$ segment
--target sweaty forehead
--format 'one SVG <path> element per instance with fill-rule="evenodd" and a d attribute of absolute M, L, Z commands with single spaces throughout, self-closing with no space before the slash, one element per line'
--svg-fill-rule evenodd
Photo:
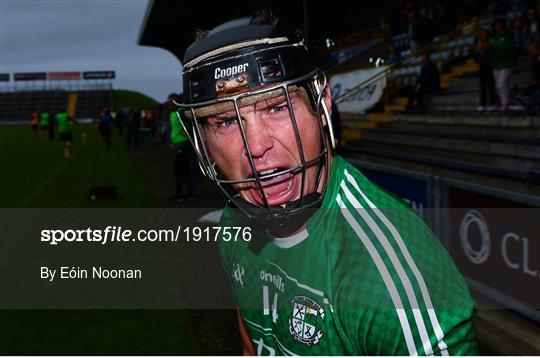
<path fill-rule="evenodd" d="M 199 119 L 235 111 L 234 102 L 233 100 L 225 100 L 214 104 L 202 107 L 194 108 L 196 118 Z M 283 88 L 279 88 L 268 92 L 258 93 L 242 97 L 237 100 L 239 108 L 253 105 L 261 102 L 270 101 L 273 99 L 280 99 L 281 96 L 284 100 L 285 92 Z M 288 90 L 291 97 L 300 96 L 307 101 L 308 97 L 306 91 L 303 87 L 289 86 Z M 186 111 L 186 114 L 191 118 L 191 111 Z"/>

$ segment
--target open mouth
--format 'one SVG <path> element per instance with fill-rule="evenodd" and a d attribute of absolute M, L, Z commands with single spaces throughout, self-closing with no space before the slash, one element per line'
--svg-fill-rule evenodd
<path fill-rule="evenodd" d="M 268 205 L 272 206 L 284 204 L 291 200 L 296 195 L 298 184 L 294 174 L 290 172 L 273 176 L 272 175 L 286 170 L 288 168 L 275 168 L 263 171 L 258 174 L 261 179 L 262 190 L 268 202 Z M 252 197 L 258 205 L 265 205 L 264 199 L 260 190 L 254 185 L 249 191 Z"/>

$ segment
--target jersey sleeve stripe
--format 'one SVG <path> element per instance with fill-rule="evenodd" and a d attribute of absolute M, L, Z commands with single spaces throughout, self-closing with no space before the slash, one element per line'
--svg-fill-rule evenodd
<path fill-rule="evenodd" d="M 345 169 L 344 174 L 347 179 L 377 216 L 384 224 L 392 234 L 406 261 L 414 275 L 420 288 L 424 303 L 427 308 L 428 314 L 437 339 L 438 346 L 443 355 L 448 355 L 447 351 L 448 347 L 444 341 L 444 333 L 436 315 L 427 286 L 423 277 L 415 263 L 400 234 L 395 227 L 365 194 L 361 189 L 352 175 Z"/>
<path fill-rule="evenodd" d="M 367 235 L 361 227 L 356 221 L 343 201 L 339 192 L 336 197 L 336 200 L 341 209 L 342 214 L 363 244 L 368 251 L 386 286 L 396 310 L 404 336 L 408 351 L 410 356 L 418 356 L 416 348 L 411 330 L 400 296 L 387 268 L 383 262 L 381 257 L 373 244 L 369 239 Z"/>
<path fill-rule="evenodd" d="M 345 181 L 342 181 L 341 188 L 346 197 L 362 218 L 368 225 L 371 230 L 375 235 L 377 239 L 384 249 L 397 273 L 402 284 L 405 289 L 406 295 L 412 309 L 413 316 L 421 339 L 425 355 L 432 355 L 433 351 L 421 311 L 412 285 L 395 251 L 382 231 L 377 224 L 362 207 L 360 203 L 346 186 Z"/>

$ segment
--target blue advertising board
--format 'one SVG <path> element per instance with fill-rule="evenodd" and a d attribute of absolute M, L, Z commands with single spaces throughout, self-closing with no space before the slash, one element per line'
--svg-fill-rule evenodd
<path fill-rule="evenodd" d="M 90 79 L 114 79 L 115 77 L 115 71 L 87 71 L 83 72 L 83 79 L 87 80 Z"/>

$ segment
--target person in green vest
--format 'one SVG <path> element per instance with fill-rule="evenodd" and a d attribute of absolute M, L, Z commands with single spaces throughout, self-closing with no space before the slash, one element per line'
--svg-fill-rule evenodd
<path fill-rule="evenodd" d="M 71 154 L 71 143 L 73 140 L 73 136 L 71 130 L 71 125 L 74 121 L 69 116 L 64 109 L 60 109 L 57 113 L 55 117 L 58 131 L 60 137 L 60 141 L 63 143 L 64 157 L 69 158 Z"/>
<path fill-rule="evenodd" d="M 496 86 L 500 100 L 501 110 L 505 111 L 508 110 L 510 103 L 510 80 L 513 69 L 516 64 L 515 44 L 511 35 L 507 28 L 506 22 L 500 18 L 493 21 L 493 35 L 490 39 L 490 60 L 493 68 Z"/>
<path fill-rule="evenodd" d="M 170 139 L 175 151 L 175 155 L 173 165 L 173 170 L 175 178 L 175 195 L 171 201 L 178 202 L 194 199 L 194 187 L 193 176 L 191 172 L 193 168 L 192 162 L 194 153 L 186 133 L 179 120 L 176 109 L 174 111 L 173 100 L 180 98 L 176 95 L 172 94 L 168 96 L 169 121 L 171 130 L 170 135 Z M 180 108 L 178 112 L 183 111 Z"/>
<path fill-rule="evenodd" d="M 183 58 L 183 98 L 177 105 L 186 110 L 181 118 L 194 145 L 202 170 L 227 200 L 220 222 L 219 252 L 238 307 L 240 335 L 246 355 L 399 355 L 404 356 L 479 355 L 472 321 L 474 306 L 467 285 L 445 248 L 419 216 L 405 203 L 368 180 L 355 165 L 333 152 L 335 146 L 331 118 L 332 108 L 329 82 L 304 43 L 301 32 L 271 13 L 261 11 L 253 16 L 234 20 L 214 28 L 188 47 Z M 233 236 L 234 228 L 240 228 L 241 235 Z"/>
<path fill-rule="evenodd" d="M 50 122 L 50 113 L 45 111 L 40 113 L 40 118 L 39 125 L 41 132 L 40 138 L 44 138 L 46 134 L 49 136 L 51 123 Z"/>

